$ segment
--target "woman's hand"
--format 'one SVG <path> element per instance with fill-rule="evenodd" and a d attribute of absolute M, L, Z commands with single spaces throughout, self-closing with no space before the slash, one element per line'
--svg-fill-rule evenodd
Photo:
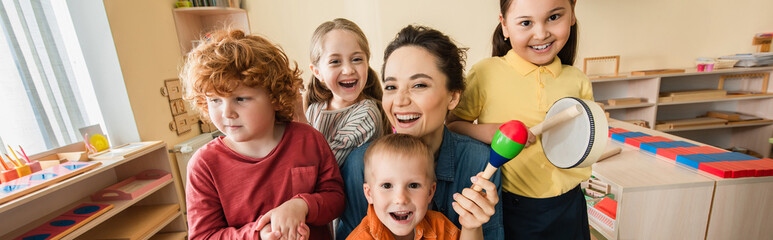
<path fill-rule="evenodd" d="M 261 237 L 266 227 L 270 227 L 267 233 L 279 232 L 281 237 L 288 239 L 308 239 L 309 230 L 305 223 L 305 219 L 308 212 L 308 206 L 304 200 L 299 198 L 295 198 L 285 202 L 279 206 L 269 211 L 264 215 L 259 218 L 256 228 L 256 230 L 261 230 Z M 270 224 L 270 226 L 265 226 Z"/>
<path fill-rule="evenodd" d="M 463 229 L 471 229 L 480 228 L 484 223 L 488 222 L 490 218 L 495 212 L 495 206 L 499 200 L 495 184 L 483 178 L 482 179 L 482 172 L 471 178 L 474 185 L 478 185 L 485 191 L 477 192 L 470 188 L 464 188 L 461 194 L 457 193 L 454 194 L 454 198 L 455 202 L 452 205 L 454 209 L 459 215 L 459 221 Z"/>

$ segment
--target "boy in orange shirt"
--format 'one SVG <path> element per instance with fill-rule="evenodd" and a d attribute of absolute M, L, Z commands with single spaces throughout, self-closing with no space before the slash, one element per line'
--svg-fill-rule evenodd
<path fill-rule="evenodd" d="M 436 187 L 433 158 L 425 144 L 419 139 L 413 136 L 405 134 L 391 134 L 378 139 L 366 150 L 364 157 L 364 180 L 363 189 L 369 204 L 367 215 L 347 238 L 355 240 L 364 239 L 461 239 L 483 239 L 482 230 L 482 222 L 475 223 L 463 222 L 461 231 L 449 220 L 443 214 L 427 209 Z"/>

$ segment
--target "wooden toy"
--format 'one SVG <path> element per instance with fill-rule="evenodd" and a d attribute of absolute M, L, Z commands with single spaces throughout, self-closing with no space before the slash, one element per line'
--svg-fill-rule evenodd
<path fill-rule="evenodd" d="M 32 230 L 16 238 L 18 240 L 53 240 L 60 239 L 84 225 L 105 212 L 113 208 L 113 205 L 107 204 L 108 205 L 98 204 L 84 203 Z"/>
<path fill-rule="evenodd" d="M 604 152 L 606 147 L 608 132 L 608 121 L 601 107 L 593 101 L 568 97 L 560 99 L 553 104 L 546 114 L 546 120 L 530 129 L 535 136 L 541 135 L 541 141 L 544 152 L 548 160 L 555 166 L 559 168 L 587 167 L 595 163 Z"/>
<path fill-rule="evenodd" d="M 528 137 L 528 131 L 526 127 L 522 122 L 515 120 L 511 120 L 501 125 L 496 132 L 491 144 L 490 159 L 486 167 L 482 176 L 483 178 L 488 180 L 495 173 L 497 168 L 518 155 L 524 147 Z M 473 186 L 473 190 L 478 191 L 482 189 L 479 185 Z"/>
<path fill-rule="evenodd" d="M 686 71 L 683 69 L 657 69 L 653 70 L 642 70 L 630 72 L 632 76 L 639 76 L 658 75 L 663 74 L 682 73 Z"/>
<path fill-rule="evenodd" d="M 63 164 L 39 171 L 33 174 L 25 176 L 0 184 L 0 203 L 6 202 L 48 186 L 99 166 L 102 163 L 96 162 L 68 162 Z"/>
<path fill-rule="evenodd" d="M 619 54 L 614 56 L 608 56 L 596 57 L 584 58 L 583 63 L 583 73 L 590 76 L 588 77 L 591 79 L 612 78 L 616 77 L 620 77 L 619 74 L 619 68 L 620 58 Z M 610 76 L 593 75 L 593 76 L 589 75 L 587 70 L 588 68 L 588 64 L 591 62 L 614 62 L 614 75 Z"/>
<path fill-rule="evenodd" d="M 122 181 L 107 188 L 94 193 L 91 197 L 92 201 L 130 200 L 138 197 L 150 190 L 167 181 L 172 177 L 170 173 L 160 170 L 146 170 L 137 175 Z"/>
<path fill-rule="evenodd" d="M 612 138 L 612 139 L 620 142 L 625 143 L 626 139 L 629 138 L 634 138 L 641 137 L 650 136 L 650 135 L 639 132 L 623 132 L 621 133 L 615 133 L 611 134 L 610 138 Z"/>
<path fill-rule="evenodd" d="M 662 156 L 668 159 L 672 160 L 676 160 L 677 157 L 681 155 L 687 155 L 696 154 L 688 150 L 684 149 L 684 147 L 675 147 L 673 148 L 662 148 L 657 150 L 657 155 Z"/>
<path fill-rule="evenodd" d="M 658 121 L 655 127 L 656 130 L 664 130 L 685 128 L 692 127 L 704 126 L 721 125 L 725 125 L 728 121 L 725 119 L 716 118 L 712 117 L 700 117 L 698 118 L 686 119 L 682 119 L 663 121 Z"/>
<path fill-rule="evenodd" d="M 741 85 L 752 85 L 750 84 L 755 78 L 759 79 L 756 81 L 761 81 L 761 86 L 759 92 L 752 92 L 749 94 L 763 94 L 767 93 L 768 85 L 769 78 L 770 74 L 769 72 L 765 73 L 750 73 L 740 74 L 726 75 L 720 76 L 718 86 L 718 90 L 723 90 L 726 79 L 735 78 L 741 78 L 745 83 Z"/>
<path fill-rule="evenodd" d="M 700 163 L 715 162 L 717 162 L 717 160 L 712 158 L 706 157 L 705 155 L 701 154 L 691 154 L 689 155 L 677 155 L 675 161 L 678 163 L 680 163 L 692 168 L 698 169 Z"/>
<path fill-rule="evenodd" d="M 597 190 L 605 195 L 611 193 L 611 186 L 608 184 L 601 181 L 597 179 L 589 179 L 588 181 L 589 187 L 594 189 Z"/>
<path fill-rule="evenodd" d="M 612 106 L 629 105 L 642 103 L 647 101 L 646 99 L 640 98 L 619 98 L 615 99 L 608 99 L 604 101 L 608 106 Z"/>
<path fill-rule="evenodd" d="M 679 91 L 667 92 L 663 92 L 659 93 L 658 102 L 662 103 L 667 102 L 673 102 L 692 101 L 714 99 L 719 99 L 727 97 L 727 91 L 720 89 L 704 89 L 702 90 Z"/>
<path fill-rule="evenodd" d="M 761 34 L 758 34 L 753 37 L 753 41 L 752 45 L 757 46 L 757 52 L 769 52 L 770 50 L 770 46 L 773 39 L 773 33 L 765 33 Z"/>
<path fill-rule="evenodd" d="M 608 216 L 613 219 L 616 219 L 617 206 L 617 202 L 609 197 L 605 197 L 605 198 L 595 205 L 594 206 L 594 207 Z"/>

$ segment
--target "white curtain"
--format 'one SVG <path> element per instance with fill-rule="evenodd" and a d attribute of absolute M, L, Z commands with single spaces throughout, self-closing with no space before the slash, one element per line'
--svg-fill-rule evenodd
<path fill-rule="evenodd" d="M 83 140 L 78 129 L 93 124 L 96 120 L 94 114 L 84 107 L 83 99 L 93 99 L 89 97 L 83 98 L 82 94 L 94 94 L 83 90 L 83 84 L 91 84 L 77 41 L 66 5 L 60 0 L 1 0 L 0 11 L 0 53 L 0 144 L 13 146 L 22 145 L 28 154 L 39 152 Z"/>

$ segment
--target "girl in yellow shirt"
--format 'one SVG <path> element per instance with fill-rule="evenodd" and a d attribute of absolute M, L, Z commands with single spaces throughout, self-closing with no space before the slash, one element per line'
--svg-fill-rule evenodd
<path fill-rule="evenodd" d="M 463 93 L 459 106 L 449 115 L 448 128 L 490 144 L 498 126 L 510 120 L 519 120 L 530 127 L 542 121 L 553 102 L 564 97 L 574 97 L 592 100 L 592 90 L 588 78 L 577 68 L 562 63 L 573 64 L 577 42 L 577 26 L 574 12 L 575 0 L 500 0 L 500 23 L 494 34 L 492 57 L 485 59 L 473 66 L 468 76 L 468 90 Z M 503 212 L 506 239 L 590 239 L 585 201 L 578 185 L 592 174 L 590 168 L 559 169 L 552 165 L 545 156 L 540 141 L 530 133 L 528 146 L 514 159 L 502 166 Z"/>

